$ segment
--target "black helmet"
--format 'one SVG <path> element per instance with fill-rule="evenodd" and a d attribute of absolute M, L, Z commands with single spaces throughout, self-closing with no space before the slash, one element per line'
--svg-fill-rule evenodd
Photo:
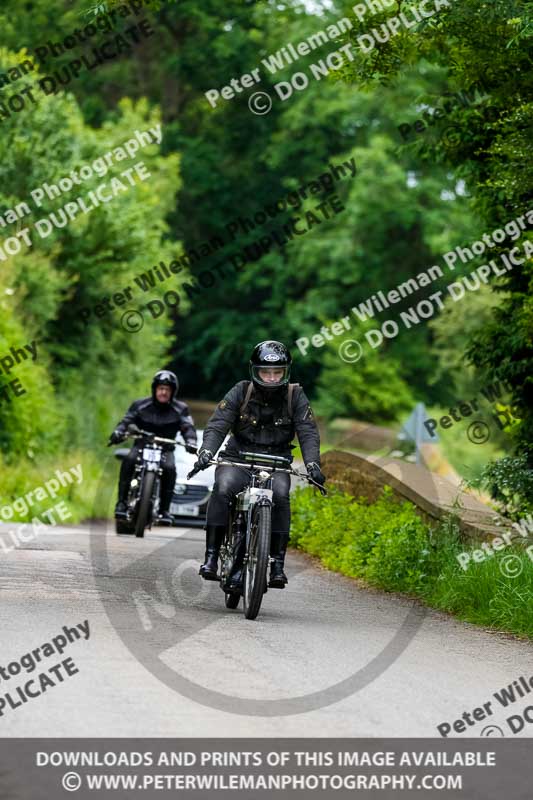
<path fill-rule="evenodd" d="M 252 353 L 249 365 L 251 378 L 254 384 L 264 390 L 272 391 L 280 388 L 289 382 L 292 359 L 289 351 L 285 345 L 277 341 L 267 340 L 256 345 Z M 263 380 L 259 375 L 259 371 L 265 370 L 282 370 L 283 374 L 274 382 L 270 382 Z"/>
<path fill-rule="evenodd" d="M 170 403 L 174 398 L 178 391 L 179 386 L 177 377 L 173 372 L 166 370 L 159 370 L 154 376 L 152 382 L 152 398 L 156 403 L 156 387 L 160 385 L 166 385 L 171 387 L 171 394 Z"/>

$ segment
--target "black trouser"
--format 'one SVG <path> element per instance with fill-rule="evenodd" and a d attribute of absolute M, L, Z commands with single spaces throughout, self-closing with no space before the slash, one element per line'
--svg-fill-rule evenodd
<path fill-rule="evenodd" d="M 168 511 L 172 496 L 176 479 L 176 469 L 173 451 L 164 451 L 162 454 L 161 465 L 163 472 L 161 478 L 160 507 L 166 511 Z M 136 442 L 127 455 L 122 461 L 121 465 L 119 481 L 119 501 L 126 502 L 129 488 L 134 472 L 135 466 L 139 452 L 144 445 L 140 442 Z"/>
<path fill-rule="evenodd" d="M 243 490 L 250 482 L 249 472 L 240 467 L 218 466 L 215 473 L 215 482 L 209 502 L 207 513 L 207 525 L 227 526 L 230 506 L 236 494 Z M 272 525 L 272 533 L 288 537 L 290 528 L 290 503 L 289 499 L 290 483 L 290 475 L 286 473 L 274 473 L 272 482 L 273 496 Z"/>

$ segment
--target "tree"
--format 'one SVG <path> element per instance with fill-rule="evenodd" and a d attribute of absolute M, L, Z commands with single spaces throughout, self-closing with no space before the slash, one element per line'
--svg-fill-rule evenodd
<path fill-rule="evenodd" d="M 489 4 L 471 0 L 462 0 L 410 30 L 404 29 L 387 43 L 379 44 L 368 54 L 358 51 L 356 58 L 344 74 L 352 83 L 401 82 L 406 69 L 422 70 L 427 61 L 448 70 L 450 89 L 468 91 L 481 83 L 490 100 L 491 114 L 476 105 L 459 106 L 444 120 L 431 115 L 436 106 L 435 97 L 429 93 L 417 99 L 427 104 L 434 135 L 413 145 L 419 159 L 447 162 L 465 182 L 476 214 L 483 222 L 485 231 L 489 232 L 524 214 L 529 208 L 532 192 L 531 136 L 533 109 L 531 90 L 533 79 L 528 45 L 531 39 L 533 3 L 513 0 L 494 0 Z M 522 419 L 518 432 L 517 447 L 533 464 L 533 309 L 531 297 L 532 275 L 531 257 L 496 284 L 495 290 L 505 292 L 505 298 L 495 311 L 490 323 L 474 337 L 468 350 L 469 358 L 476 367 L 511 385 L 514 402 L 521 412 Z M 455 127 L 453 141 L 442 135 L 451 121 Z M 362 28 L 355 28 L 349 34 L 355 44 Z M 503 243 L 492 252 L 504 251 L 509 243 Z M 402 3 L 404 11 L 414 4 Z M 414 107 L 410 116 L 420 113 Z M 373 25 L 382 19 L 373 17 Z"/>
<path fill-rule="evenodd" d="M 145 180 L 130 174 L 133 187 L 122 172 L 138 161 L 130 159 L 105 163 L 104 156 L 124 144 L 135 131 L 156 127 L 159 115 L 144 102 L 121 101 L 113 119 L 97 130 L 86 125 L 74 96 L 65 94 L 41 98 L 39 103 L 25 112 L 15 113 L 2 121 L 3 133 L 0 143 L 0 208 L 11 209 L 26 201 L 31 213 L 11 226 L 13 230 L 27 226 L 31 244 L 3 261 L 0 351 L 8 351 L 11 346 L 38 340 L 38 359 L 35 367 L 23 366 L 28 392 L 11 405 L 0 404 L 1 446 L 15 459 L 18 454 L 59 447 L 58 435 L 65 434 L 61 444 L 89 446 L 103 439 L 113 422 L 136 393 L 146 392 L 149 375 L 166 362 L 169 343 L 167 317 L 153 319 L 144 311 L 144 328 L 136 333 L 127 332 L 120 319 L 127 307 L 104 303 L 128 286 L 133 287 L 132 306 L 138 308 L 141 300 L 162 298 L 166 285 L 156 285 L 147 297 L 136 285 L 135 276 L 162 260 L 169 263 L 179 250 L 171 239 L 164 217 L 172 206 L 179 183 L 177 155 L 160 156 L 158 146 L 148 145 L 142 153 Z M 92 165 L 93 176 L 53 198 L 44 192 L 38 201 L 34 192 L 45 183 L 52 186 L 85 164 Z M 91 211 L 61 218 L 66 203 L 81 198 Z M 12 51 L 0 50 L 0 73 L 17 61 Z M 104 183 L 107 200 L 92 208 L 91 193 Z M 62 227 L 45 224 L 54 211 Z M 9 237 L 9 228 L 2 228 L 2 243 Z M 45 220 L 40 224 L 46 235 L 39 235 L 37 220 Z M 120 184 L 111 181 L 122 176 Z M 118 193 L 111 195 L 113 185 Z"/>
<path fill-rule="evenodd" d="M 323 369 L 320 375 L 316 411 L 330 420 L 335 417 L 350 417 L 378 424 L 396 421 L 405 413 L 409 412 L 415 404 L 415 399 L 410 389 L 401 376 L 399 366 L 395 360 L 387 355 L 380 354 L 365 343 L 364 332 L 371 326 L 360 324 L 354 331 L 339 337 L 333 342 L 328 342 L 323 353 Z M 360 351 L 357 342 L 362 349 L 361 357 L 353 361 Z"/>

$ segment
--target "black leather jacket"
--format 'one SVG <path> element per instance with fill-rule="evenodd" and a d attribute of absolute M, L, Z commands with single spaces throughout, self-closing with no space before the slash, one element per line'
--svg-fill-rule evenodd
<path fill-rule="evenodd" d="M 176 399 L 164 404 L 154 401 L 151 396 L 134 402 L 116 428 L 117 431 L 125 433 L 129 424 L 134 424 L 143 430 L 150 432 L 165 438 L 174 438 L 179 430 L 187 444 L 196 445 L 197 438 L 195 426 L 186 403 Z"/>
<path fill-rule="evenodd" d="M 244 450 L 289 456 L 292 448 L 291 443 L 297 434 L 305 464 L 312 462 L 320 464 L 320 441 L 319 432 L 308 400 L 302 388 L 295 386 L 292 403 L 292 417 L 288 413 L 288 386 L 274 392 L 261 392 L 256 386 L 242 415 L 240 410 L 245 398 L 249 381 L 241 381 L 228 392 L 209 420 L 204 431 L 202 449 L 209 449 L 214 455 L 231 429 L 232 435 L 226 447 L 226 451 L 229 455 L 236 456 L 239 450 Z"/>

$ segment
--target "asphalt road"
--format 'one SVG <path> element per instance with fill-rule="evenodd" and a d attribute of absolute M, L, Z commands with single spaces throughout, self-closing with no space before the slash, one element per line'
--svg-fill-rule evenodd
<path fill-rule="evenodd" d="M 492 696 L 521 675 L 529 679 L 533 672 L 531 643 L 484 631 L 436 612 L 426 611 L 405 598 L 370 591 L 353 581 L 326 571 L 304 555 L 292 552 L 288 559 L 289 586 L 283 591 L 269 590 L 257 621 L 246 621 L 241 610 L 227 611 L 218 584 L 203 582 L 196 574 L 203 555 L 203 531 L 198 529 L 155 529 L 143 539 L 116 536 L 112 528 L 103 525 L 51 528 L 11 551 L 7 525 L 0 525 L 2 575 L 0 609 L 2 640 L 0 665 L 5 666 L 60 634 L 63 627 L 89 621 L 90 637 L 69 643 L 62 656 L 45 657 L 35 672 L 0 681 L 2 694 L 69 656 L 79 671 L 16 708 L 3 708 L 0 736 L 372 736 L 439 736 L 436 726 L 492 701 L 493 714 L 469 727 L 462 736 L 479 736 L 488 725 L 496 725 L 511 737 L 505 718 L 533 704 L 533 692 L 504 710 Z M 527 724 L 520 735 L 532 736 L 533 724 Z"/>

